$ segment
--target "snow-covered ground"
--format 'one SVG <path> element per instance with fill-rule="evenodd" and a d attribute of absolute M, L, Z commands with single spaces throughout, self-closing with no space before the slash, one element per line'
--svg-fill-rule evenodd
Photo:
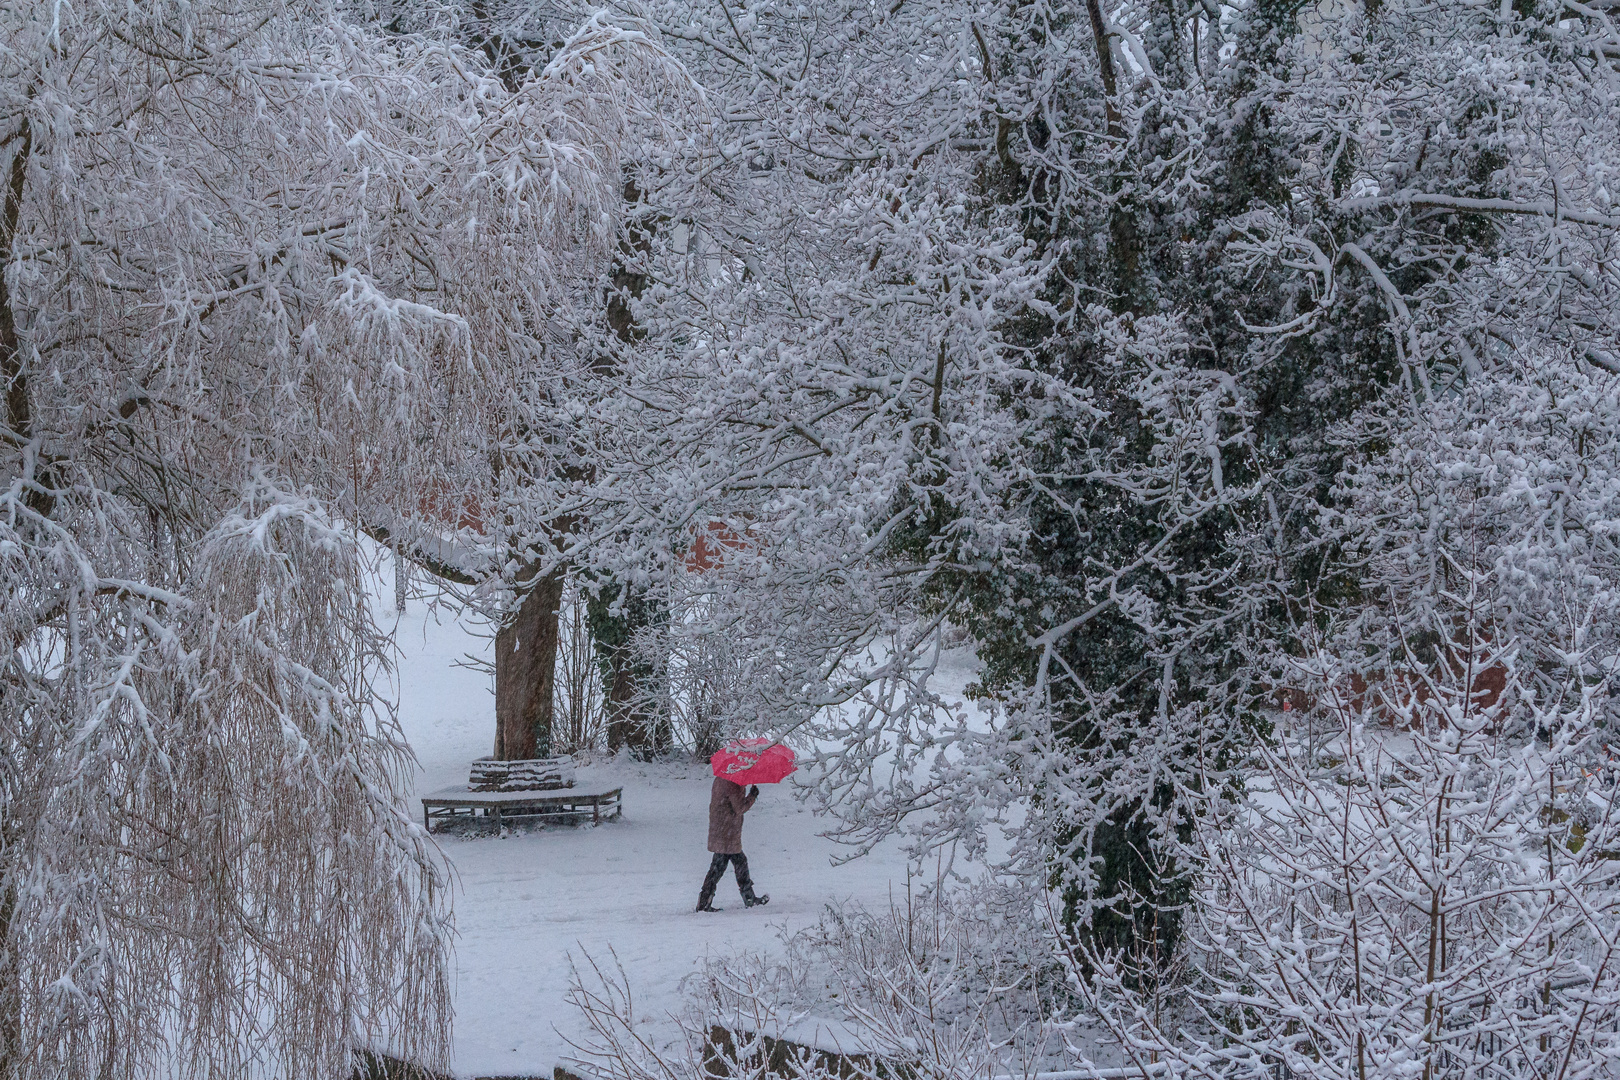
<path fill-rule="evenodd" d="M 747 819 L 744 839 L 757 887 L 772 898 L 767 908 L 743 909 L 729 872 L 716 901 L 723 913 L 695 913 L 696 893 L 710 857 L 705 848 L 710 775 L 703 764 L 642 764 L 622 759 L 587 765 L 576 776 L 582 788 L 624 786 L 623 819 L 596 827 L 552 828 L 505 836 L 437 835 L 458 876 L 453 906 L 457 923 L 454 1064 L 459 1076 L 549 1075 L 557 1060 L 570 1054 L 566 1037 L 582 1033 L 580 1018 L 566 1002 L 570 955 L 618 959 L 630 977 L 640 1012 L 655 1024 L 678 1006 L 679 985 L 707 953 L 770 949 L 780 936 L 814 922 L 828 903 L 849 900 L 879 908 L 904 893 L 908 865 L 894 844 L 845 865 L 831 865 L 841 848 L 816 834 L 827 824 L 803 808 L 786 788 L 767 788 Z M 487 644 L 442 608 L 436 618 L 415 601 L 398 624 L 401 723 L 420 761 L 416 794 L 465 781 L 470 760 L 489 753 L 493 738 L 493 700 L 487 675 L 454 664 L 467 653 L 487 655 Z M 673 1037 L 672 1023 L 659 1036 Z"/>

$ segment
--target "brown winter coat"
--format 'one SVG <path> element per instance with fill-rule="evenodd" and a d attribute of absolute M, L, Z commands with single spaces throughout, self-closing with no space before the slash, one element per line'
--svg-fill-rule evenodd
<path fill-rule="evenodd" d="M 741 839 L 744 813 L 756 803 L 757 791 L 747 795 L 743 786 L 721 777 L 716 777 L 712 785 L 707 849 L 712 853 L 737 854 L 743 852 Z"/>

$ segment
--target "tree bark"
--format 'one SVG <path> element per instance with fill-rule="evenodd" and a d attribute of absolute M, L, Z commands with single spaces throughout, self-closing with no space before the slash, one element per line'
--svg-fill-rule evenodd
<path fill-rule="evenodd" d="M 1123 134 L 1122 117 L 1118 108 L 1116 75 L 1114 70 L 1111 44 L 1106 21 L 1103 15 L 1099 0 L 1087 0 L 1087 9 L 1093 33 L 1105 95 L 1105 112 L 1108 136 L 1112 139 L 1122 138 Z"/>
<path fill-rule="evenodd" d="M 654 697 L 660 673 L 655 666 L 635 656 L 633 646 L 637 632 L 668 616 L 666 610 L 648 597 L 646 590 L 627 584 L 614 584 L 589 602 L 589 625 L 601 670 L 609 751 L 627 748 L 638 758 L 647 759 L 668 747 L 670 739 L 669 725 Z M 638 260 L 649 256 L 657 226 L 655 219 L 637 218 L 628 225 L 613 267 L 606 308 L 608 326 L 626 347 L 644 338 L 645 330 L 635 324 L 632 302 L 641 297 L 649 283 L 649 277 L 633 268 Z M 625 181 L 623 197 L 631 207 L 642 201 L 643 194 L 633 180 Z M 624 590 L 629 590 L 621 616 L 610 615 L 609 605 Z M 603 354 L 604 371 L 611 370 L 613 355 Z"/>
<path fill-rule="evenodd" d="M 0 388 L 4 397 L 4 421 L 8 441 L 28 442 L 34 435 L 29 382 L 16 325 L 12 298 L 5 271 L 13 262 L 20 225 L 27 170 L 31 155 L 31 128 L 26 117 L 14 138 L 19 142 L 12 156 L 0 213 Z M 50 465 L 36 465 L 23 480 L 30 482 L 24 497 L 25 505 L 42 516 L 49 517 L 54 509 L 54 482 Z"/>
<path fill-rule="evenodd" d="M 17 950 L 12 946 L 13 923 L 17 905 L 15 888 L 8 882 L 0 885 L 0 1077 L 10 1078 L 20 1067 L 22 1052 L 21 974 L 12 959 Z"/>
<path fill-rule="evenodd" d="M 497 760 L 519 760 L 547 756 L 551 754 L 557 653 L 559 641 L 559 617 L 563 588 L 563 576 L 560 569 L 533 583 L 514 612 L 497 632 L 495 643 L 496 739 L 493 753 Z"/>
<path fill-rule="evenodd" d="M 645 729 L 645 717 L 639 716 L 636 707 L 638 692 L 638 680 L 624 657 L 614 657 L 610 663 L 611 676 L 608 683 L 605 704 L 608 750 L 615 753 L 624 748 L 639 756 L 647 753 L 648 733 Z"/>
<path fill-rule="evenodd" d="M 31 146 L 31 130 L 25 117 L 18 135 L 19 144 L 13 153 L 0 212 L 0 389 L 4 396 L 5 424 L 14 438 L 32 439 L 31 403 L 5 270 L 13 261 Z M 0 882 L 0 1077 L 10 1077 L 20 1066 L 22 1047 L 21 974 L 13 960 L 16 950 L 12 947 L 13 923 L 18 905 L 16 889 L 9 880 Z M 15 822 L 0 819 L 0 853 L 14 848 L 19 838 Z M 30 489 L 24 500 L 34 510 L 49 515 L 52 501 Z"/>
<path fill-rule="evenodd" d="M 21 351 L 12 308 L 12 301 L 4 271 L 0 268 L 0 382 L 4 383 L 6 422 L 11 432 L 25 440 L 32 437 L 31 405 L 26 374 L 23 369 Z M 18 135 L 19 144 L 12 156 L 3 205 L 0 209 L 0 258 L 4 259 L 4 266 L 10 266 L 19 224 L 27 167 L 31 151 L 31 129 L 25 119 Z"/>
<path fill-rule="evenodd" d="M 394 585 L 394 592 L 395 612 L 400 613 L 406 612 L 410 570 L 408 562 L 401 547 L 396 544 L 393 553 Z"/>
<path fill-rule="evenodd" d="M 648 683 L 653 681 L 651 674 L 625 657 L 615 657 L 605 705 L 608 747 L 611 752 L 628 748 L 634 757 L 646 760 L 669 748 L 670 736 L 668 725 L 654 701 L 647 699 Z"/>
<path fill-rule="evenodd" d="M 639 632 L 668 620 L 668 609 L 646 590 L 633 588 L 621 599 L 622 586 L 608 584 L 587 601 L 587 618 L 602 678 L 608 746 L 611 751 L 627 749 L 638 758 L 649 759 L 670 745 L 669 725 L 658 694 L 664 673 L 658 660 L 637 647 Z M 620 603 L 620 613 L 613 614 L 613 604 Z"/>

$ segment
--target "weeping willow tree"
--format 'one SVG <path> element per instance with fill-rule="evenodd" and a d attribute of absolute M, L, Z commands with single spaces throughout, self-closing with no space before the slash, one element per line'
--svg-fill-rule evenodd
<path fill-rule="evenodd" d="M 409 751 L 375 682 L 385 671 L 386 641 L 372 624 L 358 533 L 380 521 L 411 544 L 411 522 L 468 502 L 503 529 L 484 552 L 497 587 L 509 553 L 552 547 L 544 528 L 501 497 L 559 441 L 555 388 L 591 370 L 550 333 L 581 281 L 609 263 L 632 70 L 659 65 L 654 48 L 600 20 L 578 30 L 544 71 L 515 86 L 433 32 L 383 35 L 336 6 L 211 0 L 194 4 L 8 4 L 0 29 L 0 641 L 0 1077 L 344 1076 L 355 1047 L 370 1045 L 441 1067 L 448 1056 L 447 901 L 443 866 L 402 805 Z"/>
<path fill-rule="evenodd" d="M 344 1075 L 352 1045 L 386 1038 L 407 1055 L 442 1060 L 448 1029 L 445 882 L 438 860 L 399 806 L 409 750 L 370 686 L 387 642 L 370 622 L 356 545 L 313 504 L 259 480 L 188 552 L 188 570 L 168 587 L 149 583 L 135 555 L 90 546 L 64 522 L 12 507 L 4 567 L 11 640 L 23 637 L 25 619 L 43 624 L 12 657 L 5 697 L 5 1053 L 11 1075 L 135 1075 L 158 1066 L 180 1075 Z M 104 542 L 146 525 L 109 499 L 83 509 Z"/>

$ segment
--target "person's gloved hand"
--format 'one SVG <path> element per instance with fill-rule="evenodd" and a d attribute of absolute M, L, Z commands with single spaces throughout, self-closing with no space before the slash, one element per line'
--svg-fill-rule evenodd
<path fill-rule="evenodd" d="M 751 797 L 757 797 L 759 793 L 759 785 L 756 784 L 751 787 L 750 792 Z"/>

